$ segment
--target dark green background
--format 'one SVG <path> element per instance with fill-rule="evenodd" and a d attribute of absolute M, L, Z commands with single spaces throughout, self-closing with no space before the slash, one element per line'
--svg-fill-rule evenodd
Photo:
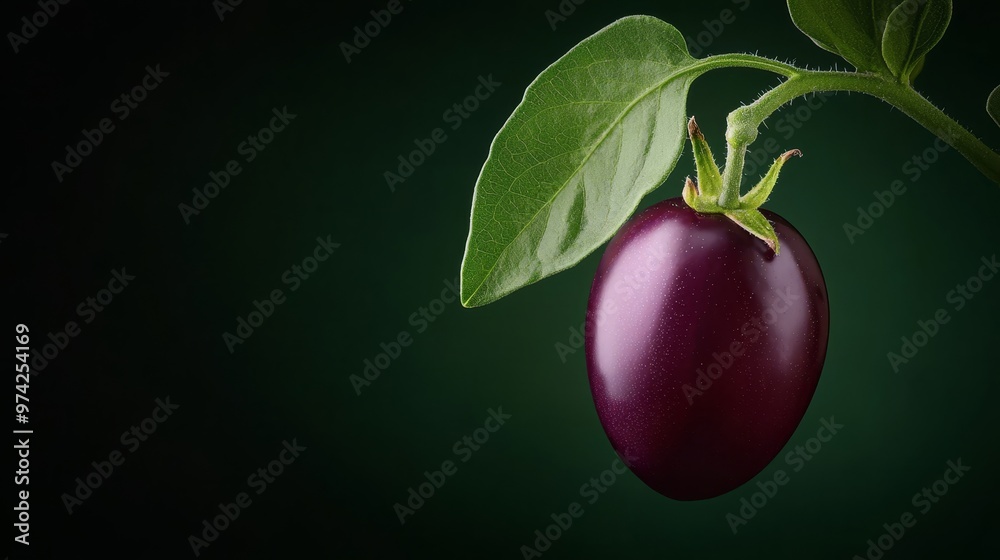
<path fill-rule="evenodd" d="M 729 7 L 738 15 L 705 53 L 748 51 L 818 68 L 844 64 L 795 30 L 781 2 L 752 1 L 745 12 L 728 0 L 685 3 L 588 0 L 553 31 L 544 14 L 559 2 L 411 3 L 348 65 L 339 48 L 382 2 L 343 8 L 324 3 L 245 1 L 221 23 L 209 2 L 156 6 L 70 4 L 16 56 L 8 51 L 18 137 L 0 248 L 13 322 L 29 322 L 38 341 L 76 317 L 74 306 L 103 286 L 112 267 L 126 266 L 137 279 L 35 381 L 37 467 L 35 551 L 41 557 L 97 552 L 114 558 L 182 558 L 191 553 L 185 539 L 245 487 L 246 476 L 278 455 L 282 440 L 295 438 L 308 449 L 202 557 L 511 558 L 572 501 L 581 502 L 580 486 L 609 467 L 615 457 L 591 404 L 582 349 L 562 363 L 554 347 L 582 323 L 598 253 L 560 275 L 473 311 L 452 302 L 426 332 L 417 334 L 408 317 L 431 302 L 459 272 L 474 184 L 492 139 L 535 76 L 577 42 L 625 14 L 654 14 L 692 37 Z M 754 489 L 753 483 L 715 499 L 684 504 L 661 497 L 630 474 L 622 477 L 545 553 L 545 557 L 740 558 L 851 558 L 911 506 L 911 496 L 942 476 L 947 461 L 960 458 L 973 469 L 885 556 L 896 558 L 985 558 L 997 555 L 996 359 L 1000 286 L 989 283 L 900 373 L 893 373 L 885 356 L 945 303 L 946 294 L 996 252 L 995 214 L 1000 191 L 951 149 L 913 183 L 901 167 L 933 144 L 934 137 L 895 109 L 859 94 L 840 94 L 815 111 L 790 140 L 776 125 L 803 101 L 774 116 L 760 137 L 806 153 L 789 164 L 768 207 L 793 222 L 814 248 L 828 280 L 832 317 L 828 359 L 814 401 L 789 445 L 803 444 L 831 414 L 846 427 L 734 537 L 725 519 Z M 962 1 L 947 36 L 929 58 L 917 88 L 992 145 L 1000 145 L 1000 131 L 984 112 L 985 98 L 998 81 L 997 64 L 974 61 L 996 48 L 995 20 Z M 71 517 L 58 498 L 118 443 L 118 434 L 150 413 L 155 398 L 169 395 L 183 407 Z M 56 182 L 48 164 L 108 112 L 109 101 L 141 80 L 145 65 L 159 63 L 172 75 L 63 183 Z M 761 71 L 727 70 L 704 76 L 692 88 L 689 108 L 718 152 L 722 147 L 726 113 L 779 82 Z M 220 337 L 280 283 L 282 271 L 309 255 L 319 235 L 343 245 L 233 356 Z M 284 105 L 298 118 L 187 226 L 176 208 L 236 154 L 236 146 Z M 382 174 L 442 122 L 442 112 L 473 92 L 481 75 L 504 84 L 393 194 Z M 513 417 L 402 527 L 392 506 L 453 455 L 453 443 L 481 426 L 492 406 Z M 348 379 L 404 329 L 416 340 L 358 397 Z M 852 245 L 842 229 L 897 178 L 908 191 Z M 675 172 L 647 203 L 679 195 L 683 178 L 694 170 L 686 153 Z M 5 20 L 10 28 L 35 5 L 18 1 Z M 756 480 L 789 468 L 779 456 Z"/>

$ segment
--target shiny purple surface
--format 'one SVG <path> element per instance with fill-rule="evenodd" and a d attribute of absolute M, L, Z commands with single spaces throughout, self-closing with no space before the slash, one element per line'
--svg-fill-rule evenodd
<path fill-rule="evenodd" d="M 656 204 L 625 224 L 605 251 L 595 278 L 588 307 L 586 345 L 589 380 L 599 418 L 613 446 L 638 477 L 659 493 L 678 500 L 706 499 L 728 492 L 753 478 L 778 454 L 798 425 L 816 389 L 826 352 L 829 327 L 827 290 L 817 260 L 802 236 L 782 218 L 763 209 L 779 236 L 780 254 L 776 256 L 765 244 L 722 215 L 698 214 L 678 198 Z"/>

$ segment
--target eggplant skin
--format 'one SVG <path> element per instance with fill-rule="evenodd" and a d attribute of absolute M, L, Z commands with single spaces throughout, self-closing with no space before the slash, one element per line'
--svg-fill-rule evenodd
<path fill-rule="evenodd" d="M 625 224 L 608 246 L 597 270 L 589 299 L 585 338 L 589 381 L 598 417 L 613 447 L 642 481 L 662 495 L 678 500 L 700 500 L 722 495 L 752 479 L 781 451 L 803 418 L 819 380 L 828 346 L 829 305 L 826 285 L 817 258 L 800 233 L 779 215 L 762 209 L 778 235 L 781 251 L 776 255 L 766 244 L 723 215 L 697 213 L 678 198 L 655 204 Z"/>

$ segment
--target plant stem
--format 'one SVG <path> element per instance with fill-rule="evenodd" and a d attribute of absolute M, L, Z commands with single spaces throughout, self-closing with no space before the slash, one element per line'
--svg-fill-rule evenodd
<path fill-rule="evenodd" d="M 790 78 L 800 74 L 802 70 L 791 65 L 767 58 L 754 55 L 737 53 L 711 56 L 698 60 L 699 73 L 718 68 L 741 67 L 770 71 L 785 77 Z"/>
<path fill-rule="evenodd" d="M 728 116 L 727 141 L 727 162 L 723 177 L 723 190 L 718 203 L 725 207 L 734 207 L 740 195 L 740 186 L 746 149 L 756 139 L 759 127 L 768 117 L 782 106 L 798 97 L 811 93 L 830 91 L 855 91 L 879 98 L 898 108 L 960 152 L 989 179 L 1000 184 L 1000 155 L 992 150 L 976 137 L 907 85 L 872 74 L 848 72 L 812 71 L 796 69 L 785 82 L 764 94 L 753 103 L 735 110 Z"/>
<path fill-rule="evenodd" d="M 719 197 L 718 204 L 724 208 L 737 208 L 740 195 L 740 187 L 747 149 L 752 140 L 738 143 L 727 142 L 727 153 L 726 162 L 722 177 L 723 189 Z"/>

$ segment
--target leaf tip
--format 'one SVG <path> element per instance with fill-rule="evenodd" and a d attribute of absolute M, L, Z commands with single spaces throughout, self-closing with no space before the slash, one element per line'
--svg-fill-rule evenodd
<path fill-rule="evenodd" d="M 780 245 L 778 239 L 777 234 L 769 220 L 757 209 L 743 209 L 726 212 L 725 215 L 743 229 L 760 240 L 764 241 L 767 246 L 777 255 L 780 250 Z"/>
<path fill-rule="evenodd" d="M 771 239 L 769 238 L 764 240 L 767 245 L 775 254 L 775 255 L 779 254 L 780 250 L 780 245 L 777 238 Z"/>
<path fill-rule="evenodd" d="M 697 184 L 688 176 L 686 179 L 685 184 L 682 190 L 682 198 L 688 206 L 694 209 L 698 210 L 698 201 L 700 194 L 700 192 Z"/>
<path fill-rule="evenodd" d="M 472 289 L 463 278 L 460 280 L 459 297 L 460 304 L 465 308 L 473 308 L 478 306 L 478 304 L 474 302 L 477 290 Z"/>
<path fill-rule="evenodd" d="M 779 156 L 783 163 L 787 162 L 791 157 L 803 157 L 802 151 L 798 149 L 793 149 L 784 153 Z"/>
<path fill-rule="evenodd" d="M 697 183 L 694 182 L 690 176 L 686 176 L 684 189 L 690 189 L 696 194 L 700 194 L 700 192 Z"/>
<path fill-rule="evenodd" d="M 704 139 L 704 136 L 699 127 L 694 116 L 691 116 L 688 122 L 688 132 L 691 139 L 693 142 L 696 138 L 699 139 Z"/>
<path fill-rule="evenodd" d="M 472 308 L 477 306 L 473 301 L 478 290 L 470 284 L 469 279 L 471 273 L 467 257 L 463 261 L 459 276 L 458 299 L 463 308 Z"/>
<path fill-rule="evenodd" d="M 773 225 L 772 227 L 768 221 L 768 227 L 766 232 L 762 235 L 752 232 L 756 236 L 763 241 L 773 251 L 775 255 L 778 255 L 780 251 L 780 244 L 776 233 L 773 229 Z"/>

